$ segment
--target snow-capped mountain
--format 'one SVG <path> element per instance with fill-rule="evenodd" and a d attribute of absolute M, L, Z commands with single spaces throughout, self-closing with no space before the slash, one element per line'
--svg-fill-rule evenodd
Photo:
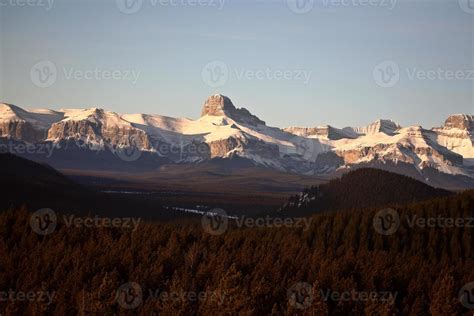
<path fill-rule="evenodd" d="M 4 142 L 24 142 L 28 144 L 48 144 L 62 154 L 49 157 L 53 166 L 59 159 L 70 161 L 72 165 L 79 149 L 81 159 L 95 160 L 98 155 L 109 155 L 107 159 L 121 159 L 130 164 L 139 165 L 144 157 L 153 157 L 155 163 L 199 163 L 217 158 L 232 159 L 238 157 L 246 159 L 256 165 L 284 171 L 310 175 L 334 174 L 362 166 L 372 166 L 410 175 L 442 187 L 444 177 L 449 177 L 450 183 L 460 180 L 463 187 L 474 185 L 474 117 L 470 115 L 451 115 L 441 128 L 425 129 L 419 126 L 403 127 L 390 120 L 378 120 L 364 127 L 347 127 L 340 129 L 329 125 L 311 128 L 294 127 L 283 129 L 267 126 L 265 122 L 244 108 L 236 108 L 228 97 L 218 94 L 209 97 L 203 107 L 201 117 L 195 120 L 146 114 L 120 114 L 96 108 L 87 109 L 39 110 L 25 110 L 13 105 L 0 104 L 0 135 Z"/>

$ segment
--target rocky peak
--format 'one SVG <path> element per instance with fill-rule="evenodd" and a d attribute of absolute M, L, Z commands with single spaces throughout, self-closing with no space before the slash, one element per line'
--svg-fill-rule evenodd
<path fill-rule="evenodd" d="M 254 125 L 265 125 L 265 122 L 261 120 L 256 116 L 251 114 L 247 109 L 243 108 L 236 108 L 233 104 L 230 98 L 219 94 L 210 96 L 205 103 L 202 111 L 201 116 L 209 115 L 210 116 L 226 116 L 233 119 L 238 122 L 243 123 Z"/>
<path fill-rule="evenodd" d="M 474 115 L 457 114 L 456 115 L 452 115 L 448 117 L 446 121 L 445 120 L 444 128 L 454 128 L 473 131 L 474 129 Z"/>
<path fill-rule="evenodd" d="M 398 130 L 402 127 L 397 123 L 391 120 L 379 119 L 371 124 L 363 127 L 352 128 L 353 131 L 357 133 L 367 135 L 367 134 L 384 133 L 388 135 L 392 135 Z"/>
<path fill-rule="evenodd" d="M 228 113 L 236 110 L 236 109 L 232 102 L 228 97 L 218 94 L 209 97 L 206 101 L 203 108 L 201 116 L 209 115 L 212 116 L 224 116 Z"/>

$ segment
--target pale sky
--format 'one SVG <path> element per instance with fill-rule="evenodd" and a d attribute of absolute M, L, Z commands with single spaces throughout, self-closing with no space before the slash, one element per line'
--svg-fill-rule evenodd
<path fill-rule="evenodd" d="M 417 124 L 427 127 L 439 126 L 450 113 L 474 114 L 473 88 L 474 84 L 473 48 L 474 0 L 401 1 L 389 0 L 367 0 L 297 0 L 266 1 L 248 0 L 48 0 L 30 0 L 33 5 L 20 6 L 26 0 L 0 0 L 0 100 L 26 108 L 100 107 L 121 113 L 152 113 L 177 117 L 198 118 L 207 95 L 219 93 L 229 96 L 237 107 L 245 107 L 272 126 L 313 126 L 327 124 L 339 127 L 364 125 L 379 118 L 390 118 L 405 126 Z"/>

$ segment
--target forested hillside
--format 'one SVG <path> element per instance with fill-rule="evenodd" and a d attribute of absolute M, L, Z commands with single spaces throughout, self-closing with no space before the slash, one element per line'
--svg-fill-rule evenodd
<path fill-rule="evenodd" d="M 389 205 L 400 205 L 413 202 L 426 200 L 437 197 L 449 196 L 451 192 L 441 189 L 434 188 L 424 183 L 409 177 L 377 169 L 367 168 L 352 171 L 342 176 L 327 183 L 322 184 L 305 189 L 303 193 L 292 197 L 289 200 L 283 207 L 280 212 L 289 216 L 307 216 L 318 212 L 331 210 L 334 211 L 372 207 L 381 207 Z"/>
<path fill-rule="evenodd" d="M 222 235 L 214 236 L 205 232 L 199 222 L 141 223 L 136 231 L 123 228 L 86 228 L 68 227 L 59 220 L 55 232 L 45 236 L 38 235 L 30 228 L 30 214 L 25 210 L 11 210 L 0 215 L 0 289 L 11 289 L 15 291 L 48 291 L 54 294 L 49 304 L 37 301 L 24 302 L 0 300 L 0 314 L 7 315 L 42 313 L 60 315 L 128 315 L 210 315 L 281 315 L 285 314 L 312 315 L 472 315 L 472 311 L 460 304 L 459 294 L 464 285 L 474 281 L 474 232 L 465 220 L 464 225 L 425 227 L 414 223 L 413 218 L 467 219 L 474 217 L 474 191 L 395 208 L 401 222 L 394 234 L 382 234 L 375 229 L 374 217 L 381 209 L 370 209 L 311 216 L 310 228 L 239 228 L 233 225 Z M 345 299 L 327 293 L 377 293 L 369 298 Z M 301 287 L 308 286 L 305 300 L 300 301 Z"/>

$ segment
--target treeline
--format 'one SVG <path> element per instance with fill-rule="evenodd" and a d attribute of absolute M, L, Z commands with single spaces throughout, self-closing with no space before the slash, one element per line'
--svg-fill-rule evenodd
<path fill-rule="evenodd" d="M 54 232 L 44 236 L 34 233 L 30 225 L 31 214 L 25 210 L 10 210 L 0 215 L 0 315 L 11 315 L 265 315 L 472 315 L 472 311 L 459 302 L 459 291 L 464 285 L 474 281 L 474 231 L 472 227 L 440 227 L 411 226 L 413 218 L 474 218 L 474 191 L 396 208 L 400 221 L 399 228 L 391 235 L 380 234 L 374 227 L 374 216 L 380 212 L 378 208 L 312 216 L 309 228 L 239 228 L 232 225 L 224 234 L 215 236 L 204 232 L 200 222 L 142 223 L 135 232 L 125 228 L 72 228 L 59 221 Z M 2 291 L 45 293 L 53 294 L 51 301 L 2 299 Z M 349 300 L 334 294 L 351 293 Z M 364 292 L 377 294 L 367 296 L 352 296 Z"/>
<path fill-rule="evenodd" d="M 426 200 L 438 197 L 448 196 L 452 193 L 443 189 L 434 188 L 426 184 L 409 177 L 377 169 L 369 168 L 362 168 L 350 172 L 328 182 L 323 184 L 305 189 L 303 193 L 290 197 L 288 201 L 280 211 L 283 214 L 294 216 L 305 216 L 328 210 L 337 211 L 355 208 L 380 207 L 392 204 L 402 205 L 408 203 Z"/>

